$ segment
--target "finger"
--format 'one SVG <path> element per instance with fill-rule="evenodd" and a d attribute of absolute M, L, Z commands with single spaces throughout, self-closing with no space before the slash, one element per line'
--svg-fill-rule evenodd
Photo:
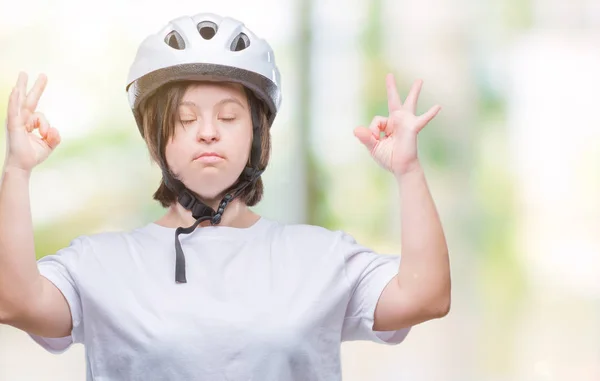
<path fill-rule="evenodd" d="M 416 109 L 418 100 L 422 86 L 423 82 L 422 80 L 418 80 L 413 83 L 408 96 L 404 104 L 413 114 L 416 113 Z"/>
<path fill-rule="evenodd" d="M 28 132 L 32 132 L 34 129 L 39 128 L 40 130 L 40 134 L 42 134 L 42 129 L 43 127 L 45 132 L 46 131 L 49 125 L 49 124 L 46 118 L 43 113 L 37 112 L 30 115 L 25 126 Z"/>
<path fill-rule="evenodd" d="M 378 142 L 378 140 L 373 135 L 371 130 L 367 128 L 363 127 L 358 127 L 354 130 L 354 134 L 365 147 L 371 152 L 374 150 Z"/>
<path fill-rule="evenodd" d="M 398 93 L 396 84 L 394 76 L 391 73 L 386 76 L 386 83 L 388 102 L 388 110 L 390 113 L 401 108 L 402 104 L 400 97 Z"/>
<path fill-rule="evenodd" d="M 27 119 L 27 121 L 25 124 L 25 128 L 29 133 L 33 131 L 37 126 L 38 124 L 38 120 L 37 115 L 33 114 Z"/>
<path fill-rule="evenodd" d="M 19 97 L 19 93 L 17 88 L 13 87 L 9 97 L 8 107 L 7 112 L 7 125 L 8 129 L 13 129 L 17 127 L 19 123 L 18 121 L 19 113 L 18 105 Z"/>
<path fill-rule="evenodd" d="M 387 117 L 379 116 L 375 116 L 371 122 L 369 126 L 369 129 L 376 138 L 377 139 L 379 139 L 382 131 L 386 133 L 387 123 L 388 118 Z"/>
<path fill-rule="evenodd" d="M 52 150 L 57 147 L 60 143 L 61 142 L 61 138 L 59 132 L 56 128 L 53 127 L 49 127 L 48 132 L 44 140 Z"/>
<path fill-rule="evenodd" d="M 28 109 L 33 113 L 37 107 L 38 103 L 45 88 L 47 84 L 47 76 L 41 73 L 34 85 L 30 91 L 27 95 L 25 102 L 24 107 Z"/>
<path fill-rule="evenodd" d="M 431 107 L 428 111 L 419 117 L 418 120 L 419 130 L 423 128 L 426 125 L 438 114 L 442 107 L 438 105 L 434 105 L 436 106 Z"/>
<path fill-rule="evenodd" d="M 23 106 L 25 99 L 25 97 L 27 90 L 28 75 L 24 72 L 20 72 L 18 78 L 17 83 L 17 87 L 19 91 L 19 100 L 18 107 L 20 110 Z"/>
<path fill-rule="evenodd" d="M 41 137 L 44 138 L 46 137 L 50 128 L 49 122 L 47 120 L 44 115 L 40 114 L 39 115 L 38 120 L 38 124 L 39 132 Z"/>

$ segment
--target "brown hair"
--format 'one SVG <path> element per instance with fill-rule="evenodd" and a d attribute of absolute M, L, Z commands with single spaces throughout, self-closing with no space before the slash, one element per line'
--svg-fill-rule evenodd
<path fill-rule="evenodd" d="M 163 177 L 158 188 L 153 195 L 153 199 L 158 201 L 165 208 L 177 201 L 177 194 L 165 184 L 164 173 L 166 164 L 165 149 L 167 143 L 174 135 L 176 127 L 178 106 L 186 91 L 194 82 L 187 81 L 168 84 L 160 88 L 139 106 L 139 120 L 142 124 L 143 136 L 152 158 L 163 170 Z M 258 163 L 250 163 L 253 154 L 249 153 L 248 165 L 261 170 L 265 169 L 269 161 L 271 145 L 270 131 L 265 104 L 261 101 L 250 91 L 244 87 L 245 92 L 247 96 L 253 123 L 253 139 L 260 139 L 261 154 Z M 248 206 L 254 206 L 262 199 L 264 188 L 262 179 L 258 178 L 254 183 L 244 189 L 238 198 Z M 239 183 L 239 177 L 233 187 Z"/>

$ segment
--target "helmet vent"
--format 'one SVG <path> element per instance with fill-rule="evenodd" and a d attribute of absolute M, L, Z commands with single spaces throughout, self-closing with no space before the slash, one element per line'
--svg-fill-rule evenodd
<path fill-rule="evenodd" d="M 214 22 L 208 21 L 203 21 L 197 24 L 197 28 L 202 38 L 206 39 L 204 40 L 209 40 L 213 38 L 217 32 L 218 28 L 216 24 Z"/>
<path fill-rule="evenodd" d="M 171 47 L 178 50 L 182 50 L 185 49 L 185 43 L 181 35 L 176 31 L 171 31 L 165 38 L 165 43 L 169 45 Z"/>
<path fill-rule="evenodd" d="M 250 41 L 247 35 L 243 33 L 240 33 L 232 42 L 230 49 L 233 51 L 241 51 L 245 49 L 250 45 Z"/>

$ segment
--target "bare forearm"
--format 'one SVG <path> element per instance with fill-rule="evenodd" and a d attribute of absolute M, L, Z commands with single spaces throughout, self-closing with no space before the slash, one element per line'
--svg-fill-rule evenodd
<path fill-rule="evenodd" d="M 443 315 L 449 307 L 450 299 L 450 274 L 448 250 L 442 226 L 432 197 L 430 193 L 422 167 L 418 166 L 409 172 L 396 177 L 400 192 L 402 261 L 397 279 L 402 290 L 411 295 L 414 300 L 418 300 Z"/>
<path fill-rule="evenodd" d="M 0 312 L 5 313 L 10 310 L 17 308 L 19 301 L 26 300 L 27 294 L 39 278 L 39 273 L 36 263 L 29 191 L 30 173 L 17 168 L 4 167 L 0 184 Z"/>

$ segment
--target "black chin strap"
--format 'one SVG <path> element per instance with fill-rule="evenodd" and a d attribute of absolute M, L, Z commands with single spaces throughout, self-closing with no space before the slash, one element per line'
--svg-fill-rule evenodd
<path fill-rule="evenodd" d="M 212 225 L 218 225 L 227 206 L 231 201 L 240 195 L 245 188 L 257 181 L 264 170 L 258 170 L 254 168 L 246 167 L 237 186 L 225 195 L 216 211 L 202 202 L 184 187 L 178 193 L 178 202 L 186 209 L 192 211 L 192 216 L 196 220 L 194 224 L 187 228 L 181 227 L 177 228 L 175 234 L 175 249 L 176 253 L 175 274 L 176 283 L 187 283 L 185 262 L 185 258 L 179 237 L 180 234 L 189 234 L 193 232 L 201 222 L 210 220 Z"/>
<path fill-rule="evenodd" d="M 195 222 L 192 226 L 186 228 L 182 227 L 177 228 L 175 234 L 175 248 L 176 252 L 175 277 L 177 283 L 187 283 L 185 264 L 185 258 L 179 238 L 179 234 L 191 234 L 201 222 L 210 220 L 212 225 L 218 225 L 227 206 L 232 200 L 239 196 L 246 187 L 256 182 L 264 171 L 249 166 L 244 169 L 236 186 L 225 195 L 216 211 L 202 202 L 191 192 L 169 171 L 163 152 L 158 155 L 159 162 L 163 172 L 163 180 L 166 186 L 178 195 L 178 202 L 186 209 L 191 211 Z M 265 107 L 251 91 L 246 90 L 250 107 L 254 134 L 250 155 L 250 165 L 257 166 L 260 162 L 262 150 L 261 143 L 261 135 L 259 129 L 261 125 L 260 110 Z M 158 147 L 162 147 L 162 125 L 164 109 L 159 107 L 155 118 Z"/>

